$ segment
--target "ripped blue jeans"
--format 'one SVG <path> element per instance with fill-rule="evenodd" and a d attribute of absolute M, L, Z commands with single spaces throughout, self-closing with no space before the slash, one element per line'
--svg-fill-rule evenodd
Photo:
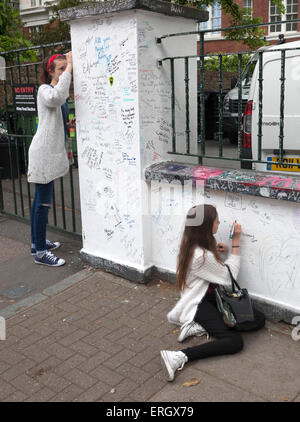
<path fill-rule="evenodd" d="M 46 228 L 48 221 L 48 215 L 50 206 L 52 202 L 54 182 L 52 181 L 47 184 L 36 184 L 35 195 L 31 210 L 31 242 L 35 247 L 37 253 L 46 251 Z"/>

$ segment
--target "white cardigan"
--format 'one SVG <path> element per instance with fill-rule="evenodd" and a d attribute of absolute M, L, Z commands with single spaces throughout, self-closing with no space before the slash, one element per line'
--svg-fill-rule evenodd
<path fill-rule="evenodd" d="M 205 260 L 203 265 L 203 258 L 204 252 L 199 246 L 195 250 L 187 277 L 187 285 L 182 293 L 180 298 L 173 309 L 168 313 L 167 317 L 169 322 L 174 324 L 181 325 L 193 321 L 198 305 L 202 300 L 206 293 L 210 283 L 220 284 L 226 286 L 231 286 L 231 280 L 228 269 L 217 261 L 216 260 L 212 252 L 206 250 L 205 255 Z M 240 256 L 236 255 L 230 254 L 227 260 L 223 262 L 230 266 L 233 277 L 236 279 L 238 275 L 240 266 Z"/>
<path fill-rule="evenodd" d="M 65 175 L 69 169 L 69 163 L 65 146 L 65 135 L 61 107 L 65 102 L 69 95 L 69 91 L 71 80 L 71 73 L 65 72 L 60 76 L 59 81 L 55 87 L 44 84 L 39 87 L 37 98 L 38 116 L 39 116 L 38 129 L 32 140 L 29 150 L 28 181 L 35 183 L 46 184 Z"/>

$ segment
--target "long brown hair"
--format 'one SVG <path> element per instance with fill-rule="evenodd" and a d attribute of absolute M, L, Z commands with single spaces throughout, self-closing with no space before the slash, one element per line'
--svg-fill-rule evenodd
<path fill-rule="evenodd" d="M 50 84 L 52 79 L 50 74 L 47 69 L 47 64 L 51 56 L 47 56 L 42 62 L 39 74 L 39 84 Z M 64 56 L 59 56 L 51 63 L 49 67 L 49 71 L 54 72 L 56 66 L 56 62 L 59 60 L 66 60 L 66 57 Z"/>
<path fill-rule="evenodd" d="M 186 278 L 191 260 L 192 260 L 195 249 L 198 246 L 202 248 L 204 252 L 204 258 L 205 256 L 205 251 L 208 250 L 212 252 L 218 262 L 222 263 L 217 251 L 216 242 L 215 238 L 212 233 L 214 221 L 215 221 L 218 215 L 215 207 L 211 205 L 206 204 L 192 207 L 187 214 L 185 226 L 180 246 L 177 263 L 176 280 L 177 278 L 177 287 L 179 291 L 183 291 L 186 285 Z"/>

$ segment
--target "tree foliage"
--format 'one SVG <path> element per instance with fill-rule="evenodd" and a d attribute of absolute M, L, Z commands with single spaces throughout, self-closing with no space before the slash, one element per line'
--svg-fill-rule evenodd
<path fill-rule="evenodd" d="M 238 71 L 239 66 L 238 61 L 238 55 L 234 54 L 236 55 L 223 55 L 222 60 L 222 66 L 223 72 L 233 72 L 237 73 Z M 214 71 L 219 71 L 219 56 L 217 55 L 209 55 L 211 56 L 205 58 L 205 70 Z M 245 68 L 252 56 L 252 54 L 242 54 L 242 59 L 241 66 L 242 70 Z"/>
<path fill-rule="evenodd" d="M 30 41 L 23 37 L 22 32 L 22 25 L 19 16 L 19 12 L 14 9 L 10 6 L 6 0 L 0 0 L 0 52 L 5 51 L 13 50 L 19 48 L 32 46 Z M 33 51 L 29 51 L 20 55 L 21 60 L 31 59 L 35 57 L 35 53 Z M 8 59 L 12 57 L 12 55 L 5 57 Z"/>

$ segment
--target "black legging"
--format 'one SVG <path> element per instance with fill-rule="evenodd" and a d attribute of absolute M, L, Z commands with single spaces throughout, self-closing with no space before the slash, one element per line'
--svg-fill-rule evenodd
<path fill-rule="evenodd" d="M 254 322 L 245 323 L 242 328 L 230 328 L 225 324 L 219 311 L 218 311 L 214 292 L 205 296 L 203 300 L 198 306 L 194 321 L 198 323 L 212 336 L 217 339 L 197 346 L 187 348 L 182 350 L 187 356 L 189 361 L 214 356 L 226 354 L 233 354 L 242 350 L 243 346 L 243 341 L 242 337 L 238 331 L 248 331 L 257 330 L 263 327 L 265 323 L 265 316 L 261 312 L 254 308 L 255 318 Z"/>

